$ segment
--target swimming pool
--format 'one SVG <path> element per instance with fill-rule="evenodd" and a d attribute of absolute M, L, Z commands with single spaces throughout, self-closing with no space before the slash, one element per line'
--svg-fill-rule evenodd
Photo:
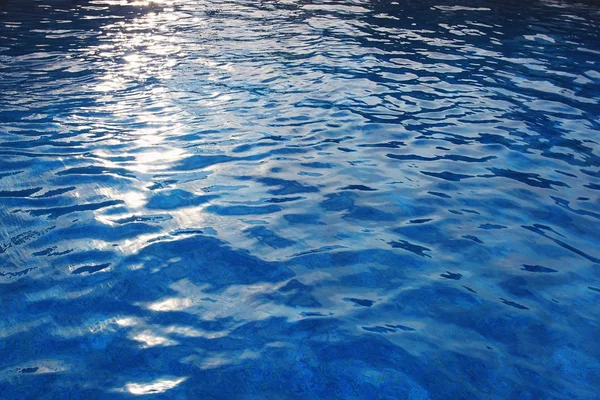
<path fill-rule="evenodd" d="M 63 0 L 7 1 L 0 6 L 0 399 L 166 398 L 270 399 L 595 399 L 600 388 L 600 9 L 595 1 L 388 1 Z"/>

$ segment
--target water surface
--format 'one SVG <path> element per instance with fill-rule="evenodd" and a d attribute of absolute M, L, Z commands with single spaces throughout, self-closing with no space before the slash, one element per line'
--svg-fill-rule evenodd
<path fill-rule="evenodd" d="M 102 0 L 1 1 L 0 7 L 0 399 L 129 398 L 139 396 L 180 399 L 596 399 L 600 384 L 600 10 L 597 2 L 551 1 L 278 1 L 174 0 L 152 1 Z"/>

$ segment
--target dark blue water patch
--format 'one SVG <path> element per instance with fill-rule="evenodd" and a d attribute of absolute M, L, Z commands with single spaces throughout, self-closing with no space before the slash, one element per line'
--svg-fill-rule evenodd
<path fill-rule="evenodd" d="M 50 256 L 48 257 L 54 256 L 58 256 L 62 255 L 67 254 L 73 251 L 73 249 L 70 249 L 62 251 L 56 251 L 58 247 L 59 246 L 53 246 L 43 250 L 32 253 L 32 255 L 37 257 L 44 256 Z"/>
<path fill-rule="evenodd" d="M 559 272 L 556 270 L 551 268 L 545 267 L 538 265 L 530 265 L 524 264 L 522 268 L 521 269 L 528 272 L 545 273 L 552 273 Z"/>
<path fill-rule="evenodd" d="M 177 183 L 179 181 L 175 180 L 167 180 L 160 182 L 156 182 L 149 186 L 148 187 L 149 190 L 153 190 L 164 189 L 169 187 L 172 185 Z"/>
<path fill-rule="evenodd" d="M 507 178 L 522 182 L 530 186 L 544 188 L 552 188 L 555 186 L 570 187 L 566 183 L 559 181 L 552 180 L 540 177 L 539 174 L 528 173 L 520 172 L 506 169 L 492 168 L 488 168 L 495 176 Z"/>
<path fill-rule="evenodd" d="M 427 248 L 428 247 L 418 245 L 404 240 L 393 241 L 388 243 L 394 248 L 397 248 L 405 250 L 413 253 L 419 256 L 424 257 L 430 257 L 432 256 L 425 252 L 431 252 L 431 249 Z"/>
<path fill-rule="evenodd" d="M 463 275 L 459 273 L 449 272 L 451 271 L 447 271 L 444 273 L 439 275 L 443 278 L 451 280 L 460 280 L 463 276 Z"/>
<path fill-rule="evenodd" d="M 394 214 L 383 211 L 373 207 L 367 206 L 352 206 L 348 211 L 343 218 L 348 219 L 363 220 L 384 222 L 390 222 L 396 220 L 397 218 Z"/>
<path fill-rule="evenodd" d="M 412 332 L 417 330 L 413 328 L 408 326 L 402 325 L 392 325 L 386 324 L 387 327 L 400 330 L 406 332 Z"/>
<path fill-rule="evenodd" d="M 19 369 L 19 373 L 26 374 L 34 373 L 38 371 L 39 368 L 37 367 L 30 367 L 28 368 L 23 368 Z"/>
<path fill-rule="evenodd" d="M 282 203 L 291 202 L 303 199 L 303 197 L 297 196 L 293 197 L 280 197 L 270 198 L 265 200 L 266 203 L 276 203 L 274 204 Z"/>
<path fill-rule="evenodd" d="M 489 338 L 508 345 L 518 340 L 514 335 L 514 329 L 521 324 L 532 320 L 532 316 L 517 316 L 509 314 L 492 312 L 500 307 L 506 308 L 507 304 L 503 304 L 502 300 L 498 301 L 486 301 L 482 303 L 475 298 L 475 293 L 467 292 L 458 289 L 446 287 L 437 287 L 412 290 L 405 293 L 395 299 L 394 304 L 404 310 L 405 315 L 412 315 L 419 314 L 418 310 L 428 309 L 427 304 L 436 304 L 436 310 L 427 313 L 433 317 L 472 329 L 483 334 L 487 326 L 495 326 L 494 330 L 484 335 Z M 530 337 L 549 338 L 550 332 L 541 323 L 529 327 L 522 332 Z M 490 313 L 477 320 L 469 320 L 469 311 L 475 311 L 475 309 Z M 517 312 L 527 311 L 510 304 L 511 309 L 516 308 Z M 455 307 L 446 307 L 453 304 Z M 413 302 L 407 300 L 413 298 Z"/>
<path fill-rule="evenodd" d="M 24 276 L 36 268 L 25 268 L 25 269 L 15 272 L 10 271 L 8 272 L 0 271 L 0 276 L 12 278 Z"/>
<path fill-rule="evenodd" d="M 111 168 L 92 166 L 87 166 L 85 167 L 77 167 L 71 168 L 57 172 L 56 175 L 60 176 L 71 175 L 99 175 L 112 174 L 125 177 L 135 177 L 130 171 L 122 168 Z"/>
<path fill-rule="evenodd" d="M 593 217 L 593 218 L 600 219 L 600 213 L 598 213 L 592 212 L 587 210 L 575 209 L 570 206 L 570 202 L 567 200 L 559 198 L 554 196 L 550 196 L 555 202 L 555 204 L 564 209 L 575 214 Z"/>
<path fill-rule="evenodd" d="M 410 224 L 412 225 L 407 225 L 394 229 L 394 232 L 398 233 L 407 238 L 410 238 L 424 243 L 433 244 L 442 242 L 450 239 L 448 232 L 443 229 L 443 227 L 438 224 Z"/>
<path fill-rule="evenodd" d="M 292 257 L 299 257 L 307 255 L 312 254 L 327 252 L 335 250 L 344 249 L 347 247 L 338 245 L 333 245 L 335 246 L 325 246 L 318 248 L 296 253 L 293 254 Z"/>
<path fill-rule="evenodd" d="M 354 303 L 355 306 L 366 307 L 371 307 L 375 302 L 372 300 L 367 299 L 349 298 L 345 298 L 342 300 Z"/>
<path fill-rule="evenodd" d="M 234 216 L 239 215 L 261 215 L 274 213 L 278 212 L 282 210 L 282 208 L 276 205 L 260 206 L 252 207 L 254 206 L 229 206 L 211 205 L 206 208 L 207 211 L 220 215 L 230 215 Z"/>
<path fill-rule="evenodd" d="M 96 155 L 92 153 L 87 153 L 83 155 L 85 157 L 97 159 L 106 160 L 114 162 L 122 162 L 135 161 L 136 157 L 132 155 L 130 156 L 108 156 L 104 155 L 101 157 Z"/>
<path fill-rule="evenodd" d="M 309 286 L 301 283 L 295 279 L 291 279 L 286 285 L 274 292 L 259 296 L 258 299 L 263 299 L 296 308 L 296 307 L 309 308 L 320 308 L 324 306 L 311 294 L 312 288 Z M 315 312 L 313 313 L 305 313 L 304 316 L 324 316 L 324 314 Z"/>
<path fill-rule="evenodd" d="M 480 213 L 479 212 L 475 210 L 466 209 L 462 209 L 459 211 L 466 213 L 478 215 L 482 214 Z"/>
<path fill-rule="evenodd" d="M 6 172 L 0 173 L 0 180 L 6 177 L 17 175 L 24 172 L 25 171 L 13 171 L 9 172 Z M 2 165 L 1 163 L 0 165 Z"/>
<path fill-rule="evenodd" d="M 303 317 L 309 317 L 307 318 L 314 317 L 327 317 L 328 315 L 318 312 L 302 312 L 299 314 Z M 330 317 L 333 314 L 329 314 Z"/>
<path fill-rule="evenodd" d="M 386 156 L 393 159 L 407 161 L 433 161 L 446 160 L 466 162 L 479 162 L 484 163 L 488 161 L 497 158 L 494 156 L 490 156 L 479 158 L 457 155 L 445 155 L 441 156 L 427 157 L 411 154 L 400 155 L 394 154 L 387 154 Z M 448 175 L 443 175 L 449 180 L 455 180 L 453 179 L 448 179 Z"/>
<path fill-rule="evenodd" d="M 297 224 L 320 225 L 324 225 L 325 223 L 320 221 L 320 214 L 286 214 L 282 217 L 291 224 Z"/>
<path fill-rule="evenodd" d="M 415 329 L 407 326 L 401 325 L 395 325 L 385 324 L 385 326 L 363 327 L 362 328 L 363 330 L 371 332 L 387 334 L 385 333 L 395 333 L 399 331 L 406 332 L 413 332 L 416 330 Z"/>
<path fill-rule="evenodd" d="M 92 274 L 103 270 L 107 268 L 112 264 L 109 263 L 104 263 L 106 264 L 82 266 L 76 269 L 71 272 L 71 274 L 81 274 L 85 273 Z"/>
<path fill-rule="evenodd" d="M 409 220 L 409 223 L 412 224 L 421 224 L 429 222 L 433 220 L 434 219 L 428 218 L 422 218 L 424 219 L 419 219 Z"/>
<path fill-rule="evenodd" d="M 588 254 L 585 252 L 561 240 L 548 236 L 540 226 L 522 226 L 523 228 L 533 232 L 550 240 L 567 250 L 572 252 L 594 263 L 600 263 L 600 259 Z"/>
<path fill-rule="evenodd" d="M 403 142 L 399 141 L 389 141 L 391 142 L 383 143 L 373 143 L 361 144 L 357 146 L 359 147 L 374 148 L 400 148 L 405 146 L 407 145 Z"/>
<path fill-rule="evenodd" d="M 245 185 L 213 185 L 206 187 L 202 188 L 202 191 L 208 193 L 223 191 L 234 191 L 248 187 Z"/>
<path fill-rule="evenodd" d="M 532 298 L 534 297 L 534 293 L 529 289 L 532 289 L 531 281 L 521 276 L 514 276 L 506 279 L 499 283 L 498 286 L 503 289 L 506 293 L 523 298 L 527 297 Z"/>
<path fill-rule="evenodd" d="M 25 189 L 21 190 L 9 191 L 0 191 L 0 198 L 13 197 L 30 197 L 34 194 L 38 192 L 43 189 L 40 187 L 36 187 L 38 188 Z"/>
<path fill-rule="evenodd" d="M 257 181 L 265 185 L 270 186 L 279 186 L 279 189 L 274 189 L 267 191 L 271 194 L 276 195 L 287 195 L 301 193 L 311 193 L 318 192 L 318 188 L 311 186 L 303 185 L 296 181 L 292 180 L 288 180 L 277 178 L 258 178 Z"/>
<path fill-rule="evenodd" d="M 348 186 L 338 189 L 341 190 L 350 190 L 369 191 L 374 191 L 378 190 L 364 185 L 348 185 Z"/>
<path fill-rule="evenodd" d="M 96 239 L 100 239 L 111 242 L 115 242 L 134 238 L 140 235 L 155 233 L 161 231 L 157 226 L 144 223 L 133 222 L 118 226 L 107 225 L 96 221 L 89 223 L 76 223 L 79 221 L 73 221 L 71 225 L 63 228 L 54 229 L 52 233 L 48 233 L 42 238 L 33 243 L 36 245 L 62 243 L 65 236 L 72 238 L 72 240 L 83 239 L 87 240 Z"/>
<path fill-rule="evenodd" d="M 461 237 L 467 239 L 483 245 L 483 242 L 477 237 L 473 235 L 465 235 Z"/>
<path fill-rule="evenodd" d="M 395 269 L 394 267 L 401 264 L 411 268 L 419 268 L 423 266 L 415 259 L 415 257 L 385 249 L 380 250 L 374 249 L 362 252 L 354 251 L 339 247 L 329 246 L 306 252 L 302 252 L 294 255 L 288 262 L 288 266 L 300 265 L 308 269 L 325 270 L 339 266 L 355 266 L 357 269 L 360 265 L 369 264 L 380 265 L 392 268 L 392 269 L 383 274 L 379 273 L 375 277 L 386 279 L 391 277 L 396 278 L 405 278 L 404 271 Z M 352 274 L 347 277 L 341 279 L 352 279 Z M 388 278 L 383 278 L 387 274 Z"/>
<path fill-rule="evenodd" d="M 293 245 L 295 242 L 291 240 L 287 239 L 276 234 L 272 231 L 268 229 L 263 226 L 258 226 L 256 227 L 249 228 L 243 231 L 249 236 L 256 239 L 260 243 L 276 249 L 281 248 L 285 248 Z"/>
<path fill-rule="evenodd" d="M 438 197 L 449 199 L 452 198 L 451 196 L 445 193 L 430 191 L 427 193 Z"/>
<path fill-rule="evenodd" d="M 111 251 L 105 250 L 82 250 L 80 251 L 75 251 L 66 253 L 56 258 L 51 261 L 52 265 L 56 265 L 58 266 L 66 264 L 70 267 L 80 264 L 92 264 L 96 262 L 99 263 L 106 264 L 105 261 L 109 261 L 113 259 L 114 255 Z"/>
<path fill-rule="evenodd" d="M 117 205 L 124 204 L 124 201 L 120 200 L 111 200 L 103 202 L 77 205 L 63 207 L 59 207 L 44 209 L 36 209 L 28 210 L 29 213 L 34 216 L 47 216 L 48 219 L 55 219 L 61 216 L 77 212 L 86 211 L 91 211 L 98 210 L 103 208 Z"/>
<path fill-rule="evenodd" d="M 563 175 L 574 178 L 577 178 L 577 175 L 566 172 L 565 171 L 555 170 L 555 172 L 556 172 Z"/>
<path fill-rule="evenodd" d="M 70 192 L 76 189 L 76 187 L 72 186 L 68 187 L 49 190 L 39 195 L 38 195 L 34 197 L 41 198 L 48 198 L 62 195 L 63 194 Z"/>
<path fill-rule="evenodd" d="M 251 151 L 259 147 L 269 147 L 276 146 L 276 143 L 267 143 L 263 142 L 250 145 L 252 144 L 247 144 L 241 145 L 232 149 L 232 152 L 237 153 L 241 153 Z"/>
<path fill-rule="evenodd" d="M 311 308 L 313 309 L 322 307 L 322 304 L 313 296 L 304 292 L 297 292 L 299 293 L 285 294 L 277 293 L 271 294 L 267 294 L 257 297 L 257 300 L 264 300 L 295 308 Z M 325 316 L 325 314 L 314 312 L 304 312 L 300 314 L 309 317 L 316 317 Z"/>
<path fill-rule="evenodd" d="M 4 253 L 11 248 L 20 246 L 36 239 L 43 236 L 47 233 L 56 228 L 56 226 L 51 226 L 47 228 L 40 230 L 29 230 L 8 238 L 2 242 L 0 242 L 0 254 Z"/>
<path fill-rule="evenodd" d="M 475 177 L 471 175 L 460 174 L 447 171 L 439 172 L 425 171 L 421 171 L 422 174 L 438 178 L 449 181 L 459 181 L 470 178 L 471 178 Z"/>
<path fill-rule="evenodd" d="M 73 144 L 53 141 L 41 138 L 34 140 L 28 140 L 9 142 L 4 142 L 0 143 L 1 146 L 6 147 L 12 148 L 25 149 L 37 147 L 41 146 L 60 147 L 80 147 L 80 144 Z"/>
<path fill-rule="evenodd" d="M 479 229 L 490 230 L 495 230 L 506 229 L 507 227 L 502 225 L 496 224 L 487 223 L 478 226 Z"/>
<path fill-rule="evenodd" d="M 198 229 L 191 228 L 185 229 L 181 229 L 170 232 L 170 235 L 174 236 L 191 235 L 201 234 L 208 235 L 217 235 L 217 231 L 214 228 L 210 227 L 204 227 L 206 228 Z"/>
<path fill-rule="evenodd" d="M 392 333 L 396 332 L 396 330 L 388 327 L 379 326 L 376 326 L 372 327 L 362 327 L 362 329 L 369 332 L 380 333 Z"/>
<path fill-rule="evenodd" d="M 600 178 L 600 171 L 596 171 L 588 170 L 583 168 L 579 170 L 579 171 L 585 174 L 593 177 Z"/>
<path fill-rule="evenodd" d="M 309 286 L 304 284 L 303 284 L 296 279 L 292 279 L 282 287 L 278 291 L 284 292 L 288 292 L 296 290 L 305 290 L 309 288 Z"/>
<path fill-rule="evenodd" d="M 114 220 L 115 223 L 121 224 L 125 224 L 137 222 L 145 222 L 158 223 L 170 220 L 173 218 L 171 215 L 165 214 L 157 214 L 153 215 L 133 215 L 129 217 Z"/>
<path fill-rule="evenodd" d="M 168 275 L 170 280 L 187 278 L 197 283 L 209 284 L 212 290 L 229 286 L 233 284 L 246 284 L 261 281 L 275 281 L 293 277 L 293 273 L 286 267 L 277 263 L 269 263 L 239 250 L 233 250 L 217 238 L 201 235 L 196 235 L 191 237 L 183 238 L 168 242 L 159 242 L 148 245 L 141 252 L 124 260 L 126 265 L 140 263 L 149 267 L 160 266 L 163 275 Z M 186 269 L 189 264 L 197 266 L 190 270 Z M 240 268 L 243 263 L 244 267 Z"/>
<path fill-rule="evenodd" d="M 317 162 L 313 162 L 309 163 L 301 163 L 301 166 L 310 168 L 321 169 L 330 169 L 334 166 L 333 165 L 329 163 Z"/>
<path fill-rule="evenodd" d="M 152 196 L 146 205 L 147 209 L 170 210 L 176 209 L 184 207 L 196 206 L 207 203 L 219 197 L 216 195 L 197 195 L 183 190 L 175 189 L 164 192 L 160 192 Z"/>
<path fill-rule="evenodd" d="M 376 290 L 384 287 L 387 290 L 394 290 L 403 286 L 407 278 L 405 271 L 401 271 L 393 268 L 390 268 L 384 271 L 378 271 L 372 267 L 365 271 L 347 275 L 338 279 L 337 281 L 344 286 L 351 287 L 359 286 L 365 288 L 371 288 Z M 398 262 L 403 262 L 406 264 L 410 265 L 410 262 L 406 262 L 410 256 L 406 255 L 405 259 L 399 258 L 400 257 L 394 259 Z"/>
<path fill-rule="evenodd" d="M 345 192 L 334 193 L 325 195 L 326 199 L 320 204 L 325 210 L 330 211 L 341 211 L 348 210 L 354 207 L 355 200 L 359 196 L 352 192 L 343 191 Z"/>
<path fill-rule="evenodd" d="M 529 310 L 529 308 L 521 304 L 517 303 L 513 301 L 508 300 L 501 298 L 502 303 L 508 306 L 521 310 Z"/>

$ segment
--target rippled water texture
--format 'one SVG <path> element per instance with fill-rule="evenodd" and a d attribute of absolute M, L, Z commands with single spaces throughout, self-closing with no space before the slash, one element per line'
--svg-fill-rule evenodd
<path fill-rule="evenodd" d="M 139 396 L 186 399 L 597 399 L 600 379 L 600 4 L 563 1 L 356 1 L 99 0 L 1 1 L 0 11 L 0 399 L 115 399 Z"/>

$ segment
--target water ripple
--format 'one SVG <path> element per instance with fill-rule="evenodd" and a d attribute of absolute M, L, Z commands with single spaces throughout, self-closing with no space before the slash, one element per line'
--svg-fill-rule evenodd
<path fill-rule="evenodd" d="M 339 1 L 43 0 L 0 2 L 0 301 L 5 315 L 0 324 L 0 398 L 118 398 L 163 394 L 175 398 L 469 398 L 594 399 L 600 384 L 599 310 L 600 210 L 600 11 L 594 1 L 535 0 L 525 7 L 517 1 L 479 0 L 460 5 L 437 2 Z"/>

